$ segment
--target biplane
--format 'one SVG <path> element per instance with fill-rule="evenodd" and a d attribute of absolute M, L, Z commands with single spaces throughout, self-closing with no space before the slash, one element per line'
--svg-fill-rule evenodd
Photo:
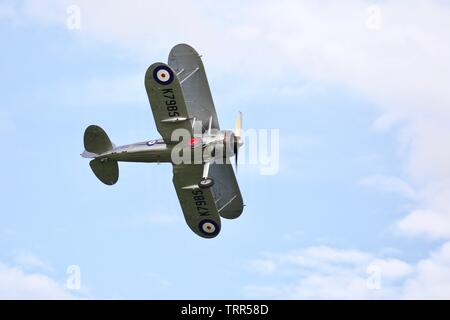
<path fill-rule="evenodd" d="M 154 63 L 147 70 L 145 77 L 145 85 L 156 126 L 161 138 L 115 147 L 103 129 L 95 125 L 87 127 L 84 134 L 84 151 L 81 156 L 92 159 L 89 164 L 96 177 L 106 185 L 113 185 L 118 181 L 119 173 L 118 162 L 171 163 L 173 167 L 173 182 L 186 222 L 192 231 L 203 238 L 214 238 L 219 234 L 221 227 L 221 218 L 234 219 L 240 216 L 244 206 L 242 197 L 230 159 L 234 156 L 236 169 L 239 149 L 244 143 L 241 135 L 242 113 L 238 113 L 234 130 L 221 130 L 201 57 L 192 47 L 186 44 L 178 44 L 170 51 L 168 63 Z"/>

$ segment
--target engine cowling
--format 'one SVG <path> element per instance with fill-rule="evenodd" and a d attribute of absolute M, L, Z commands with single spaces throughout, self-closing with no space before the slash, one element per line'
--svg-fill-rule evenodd
<path fill-rule="evenodd" d="M 225 160 L 235 155 L 235 151 L 237 147 L 237 140 L 233 132 L 227 130 L 222 132 L 215 137 L 215 141 L 211 149 L 211 155 L 217 160 L 221 159 Z"/>

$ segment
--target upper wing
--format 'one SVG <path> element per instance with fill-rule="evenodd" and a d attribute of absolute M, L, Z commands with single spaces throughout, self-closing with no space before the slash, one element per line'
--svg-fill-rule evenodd
<path fill-rule="evenodd" d="M 237 181 L 231 164 L 218 164 L 214 163 L 210 165 L 209 174 L 214 180 L 213 191 L 216 204 L 220 216 L 229 219 L 234 219 L 240 216 L 243 210 L 243 201 Z"/>
<path fill-rule="evenodd" d="M 193 232 L 202 237 L 207 238 L 214 238 L 219 234 L 221 226 L 220 216 L 219 216 L 211 188 L 207 189 L 199 189 L 198 184 L 202 176 L 203 166 L 193 164 L 189 165 L 184 164 L 173 166 L 173 181 L 182 209 L 186 222 Z"/>
<path fill-rule="evenodd" d="M 179 80 L 174 71 L 171 67 L 163 63 L 153 63 L 148 69 L 145 76 L 145 85 L 157 128 L 163 139 L 166 144 L 172 144 L 178 141 L 171 141 L 171 137 L 173 130 L 180 128 L 185 128 L 192 136 L 192 126 Z"/>
<path fill-rule="evenodd" d="M 203 130 L 207 130 L 209 125 L 210 117 L 212 120 L 211 128 L 220 130 L 216 112 L 202 61 L 198 53 L 193 48 L 186 44 L 177 44 L 171 51 L 168 60 L 168 64 L 177 72 L 181 85 L 190 117 L 194 117 L 202 122 Z"/>

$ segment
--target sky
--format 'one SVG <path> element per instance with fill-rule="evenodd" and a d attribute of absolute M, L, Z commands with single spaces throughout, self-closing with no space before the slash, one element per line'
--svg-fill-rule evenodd
<path fill-rule="evenodd" d="M 0 139 L 2 146 L 0 191 L 0 298 L 50 299 L 449 299 L 450 293 L 450 82 L 450 5 L 444 1 L 367 1 L 363 0 L 335 1 L 154 1 L 0 0 L 0 71 Z M 202 56 L 221 126 L 232 129 L 237 112 L 242 110 L 244 129 L 279 130 L 279 165 L 273 174 L 264 174 L 261 164 L 241 164 L 237 175 L 246 207 L 240 219 L 223 221 L 219 237 L 206 240 L 194 235 L 186 225 L 171 180 L 171 164 L 120 163 L 120 178 L 115 186 L 105 186 L 92 174 L 87 160 L 82 158 L 84 129 L 92 123 L 102 126 L 116 146 L 158 137 L 144 85 L 145 70 L 154 62 L 166 62 L 170 48 L 179 43 L 190 43 Z"/>

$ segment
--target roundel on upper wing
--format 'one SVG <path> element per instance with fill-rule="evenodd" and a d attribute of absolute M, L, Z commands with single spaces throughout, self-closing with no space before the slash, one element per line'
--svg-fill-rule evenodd
<path fill-rule="evenodd" d="M 199 224 L 199 229 L 205 236 L 209 237 L 213 237 L 217 235 L 219 233 L 220 229 L 220 228 L 216 222 L 212 220 L 204 219 L 206 220 L 202 220 Z"/>
<path fill-rule="evenodd" d="M 163 65 L 159 65 L 161 66 L 156 67 L 153 72 L 153 77 L 156 82 L 163 85 L 166 85 L 171 84 L 174 78 L 174 74 L 170 67 Z"/>
<path fill-rule="evenodd" d="M 148 147 L 149 146 L 152 146 L 157 143 L 157 140 L 151 140 L 147 142 Z"/>

